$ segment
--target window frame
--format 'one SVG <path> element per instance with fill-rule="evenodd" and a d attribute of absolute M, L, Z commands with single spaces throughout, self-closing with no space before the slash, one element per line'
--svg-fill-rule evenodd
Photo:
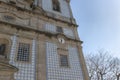
<path fill-rule="evenodd" d="M 52 0 L 52 10 L 57 12 L 61 12 L 61 8 L 59 0 Z M 56 10 L 55 8 L 56 6 Z M 54 6 L 55 6 L 55 7 L 54 8 Z"/>
<path fill-rule="evenodd" d="M 32 46 L 30 42 L 28 41 L 27 43 L 26 39 L 24 43 L 24 39 L 23 41 L 17 43 L 17 47 L 15 60 L 16 62 L 25 63 L 31 63 L 32 53 Z M 29 44 L 30 48 L 29 46 L 29 60 L 27 61 L 21 61 L 17 60 L 19 47 L 19 43 Z"/>
<path fill-rule="evenodd" d="M 57 33 L 64 33 L 63 30 L 63 28 L 59 26 L 55 26 L 58 27 L 56 29 Z"/>
<path fill-rule="evenodd" d="M 69 60 L 69 56 L 64 54 L 59 54 L 59 58 L 60 66 L 61 67 L 69 68 L 70 67 Z M 66 59 L 67 62 L 64 62 L 68 64 L 65 65 L 64 63 L 63 65 L 61 61 L 63 60 L 61 58 L 62 56 L 67 58 Z"/>

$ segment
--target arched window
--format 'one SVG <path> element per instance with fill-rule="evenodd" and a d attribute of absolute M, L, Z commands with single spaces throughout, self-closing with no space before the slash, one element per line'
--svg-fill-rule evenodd
<path fill-rule="evenodd" d="M 54 11 L 56 11 L 60 12 L 60 4 L 58 0 L 52 0 L 53 8 Z"/>

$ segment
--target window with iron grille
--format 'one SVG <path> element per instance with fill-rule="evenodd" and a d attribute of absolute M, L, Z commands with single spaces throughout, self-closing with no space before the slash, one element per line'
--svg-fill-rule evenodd
<path fill-rule="evenodd" d="M 67 67 L 69 66 L 68 60 L 68 56 L 66 55 L 60 55 L 60 66 Z"/>
<path fill-rule="evenodd" d="M 63 31 L 62 27 L 57 26 L 57 32 L 59 33 L 63 33 Z"/>
<path fill-rule="evenodd" d="M 19 43 L 18 51 L 17 60 L 18 61 L 26 61 L 24 62 L 29 61 L 30 49 L 30 44 L 23 43 Z"/>
<path fill-rule="evenodd" d="M 5 51 L 6 45 L 4 44 L 0 44 L 0 55 L 5 55 Z"/>

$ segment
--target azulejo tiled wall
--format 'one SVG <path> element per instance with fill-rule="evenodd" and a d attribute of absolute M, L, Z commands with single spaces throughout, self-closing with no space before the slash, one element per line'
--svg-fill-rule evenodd
<path fill-rule="evenodd" d="M 56 34 L 58 32 L 56 30 L 57 26 L 53 24 L 49 23 L 46 23 L 44 26 L 45 31 Z M 63 30 L 63 34 L 70 38 L 74 39 L 75 37 L 73 30 L 70 28 L 62 28 Z"/>
<path fill-rule="evenodd" d="M 70 67 L 66 68 L 68 67 L 61 67 L 59 63 L 59 54 L 57 52 L 57 48 L 58 46 L 54 43 L 46 42 L 46 54 L 47 68 L 46 66 L 47 72 L 47 80 L 83 80 L 83 77 L 81 67 L 79 60 L 77 48 L 76 47 L 72 47 L 68 46 L 68 50 L 69 54 L 68 55 L 70 56 L 68 56 Z"/>
<path fill-rule="evenodd" d="M 36 55 L 35 44 L 35 40 L 33 40 L 32 47 L 31 61 L 28 63 L 24 62 L 26 63 L 16 62 L 15 58 L 16 60 L 16 50 L 17 42 L 17 38 L 18 37 L 14 36 L 11 38 L 13 42 L 12 41 L 13 44 L 12 45 L 10 57 L 10 62 L 9 63 L 17 67 L 19 70 L 16 74 L 15 72 L 14 78 L 15 76 L 15 80 L 37 80 L 35 78 L 36 74 L 35 76 L 36 72 L 35 70 L 37 69 L 35 69 L 36 65 L 35 67 L 36 63 L 35 64 Z"/>

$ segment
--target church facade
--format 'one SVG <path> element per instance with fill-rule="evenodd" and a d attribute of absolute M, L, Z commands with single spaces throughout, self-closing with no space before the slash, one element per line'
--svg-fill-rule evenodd
<path fill-rule="evenodd" d="M 72 13 L 70 6 L 70 0 L 0 0 L 0 60 L 1 58 L 0 65 L 0 80 L 89 80 L 85 62 L 81 47 L 82 41 L 80 41 L 77 30 L 77 25 L 73 16 Z"/>

